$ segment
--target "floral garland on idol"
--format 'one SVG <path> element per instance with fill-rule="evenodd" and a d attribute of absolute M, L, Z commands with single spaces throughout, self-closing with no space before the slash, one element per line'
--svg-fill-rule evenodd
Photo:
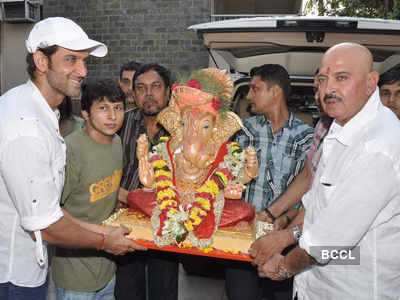
<path fill-rule="evenodd" d="M 166 137 L 162 137 L 154 147 L 150 155 L 149 161 L 152 165 L 154 171 L 158 213 L 154 214 L 152 218 L 153 228 L 155 228 L 154 236 L 156 244 L 161 247 L 166 245 L 183 242 L 189 234 L 191 242 L 197 247 L 202 248 L 210 246 L 212 242 L 212 237 L 201 242 L 193 236 L 198 228 L 206 222 L 207 217 L 211 217 L 213 222 L 215 218 L 216 201 L 217 197 L 222 197 L 220 193 L 226 187 L 228 183 L 236 183 L 242 172 L 245 162 L 244 153 L 237 143 L 233 142 L 226 144 L 227 153 L 220 160 L 220 162 L 211 174 L 199 188 L 195 190 L 194 199 L 193 203 L 183 204 L 179 199 L 179 195 L 175 185 L 175 180 L 173 177 L 173 166 L 171 162 L 168 144 L 170 138 Z M 223 206 L 223 200 L 218 209 L 221 213 Z M 216 230 L 218 225 L 214 225 L 213 234 Z M 219 223 L 219 218 L 214 222 Z"/>

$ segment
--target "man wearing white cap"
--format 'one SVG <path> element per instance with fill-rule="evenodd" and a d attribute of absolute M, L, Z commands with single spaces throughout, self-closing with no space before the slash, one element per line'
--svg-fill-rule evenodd
<path fill-rule="evenodd" d="M 31 80 L 9 91 L 0 98 L 0 290 L 0 300 L 33 299 L 38 300 L 46 298 L 47 253 L 46 246 L 42 241 L 62 246 L 92 248 L 120 255 L 135 250 L 137 246 L 124 236 L 127 232 L 125 228 L 111 229 L 77 220 L 60 208 L 59 201 L 64 181 L 64 170 L 66 158 L 66 149 L 64 141 L 59 131 L 56 108 L 63 100 L 65 96 L 78 96 L 82 82 L 87 73 L 86 62 L 88 55 L 102 57 L 107 54 L 107 47 L 102 43 L 89 39 L 85 32 L 75 23 L 68 19 L 58 17 L 41 20 L 32 29 L 26 42 L 28 70 Z"/>

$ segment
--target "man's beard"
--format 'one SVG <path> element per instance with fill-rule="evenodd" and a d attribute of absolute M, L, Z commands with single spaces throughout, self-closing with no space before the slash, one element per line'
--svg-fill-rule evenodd
<path fill-rule="evenodd" d="M 49 70 L 47 74 L 46 73 L 48 83 L 52 89 L 53 89 L 65 96 L 71 97 L 75 97 L 79 96 L 81 92 L 81 88 L 75 88 L 71 87 L 67 84 L 70 79 L 70 75 L 66 75 L 60 74 L 52 68 L 52 65 L 50 61 L 49 66 Z M 78 79 L 80 80 L 84 78 L 82 77 L 77 77 L 74 79 Z"/>
<path fill-rule="evenodd" d="M 262 114 L 256 111 L 255 110 L 253 105 L 251 104 L 253 103 L 249 103 L 246 110 L 249 114 L 251 116 L 259 115 Z"/>
<path fill-rule="evenodd" d="M 158 110 L 142 110 L 143 114 L 147 116 L 154 116 L 158 115 L 158 113 L 162 110 L 156 109 Z"/>
<path fill-rule="evenodd" d="M 155 116 L 162 110 L 158 108 L 149 109 L 143 108 L 142 111 L 144 115 L 149 116 Z M 156 107 L 158 103 L 159 102 L 150 97 L 148 98 L 146 98 L 143 103 L 143 107 L 145 107 L 147 103 L 153 103 Z"/>

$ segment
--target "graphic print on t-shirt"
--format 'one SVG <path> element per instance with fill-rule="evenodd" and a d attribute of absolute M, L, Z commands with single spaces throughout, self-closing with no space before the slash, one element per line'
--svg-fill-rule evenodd
<path fill-rule="evenodd" d="M 120 186 L 120 182 L 122 175 L 122 170 L 115 170 L 112 176 L 107 177 L 103 179 L 98 182 L 91 184 L 89 188 L 90 194 L 90 202 L 95 202 L 100 199 L 107 197 L 110 194 L 118 190 L 119 186 Z"/>

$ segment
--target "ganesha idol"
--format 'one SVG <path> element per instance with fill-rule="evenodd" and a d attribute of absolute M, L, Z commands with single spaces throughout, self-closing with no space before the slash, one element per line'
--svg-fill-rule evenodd
<path fill-rule="evenodd" d="M 139 179 L 145 188 L 128 193 L 128 201 L 131 207 L 144 213 L 151 217 L 154 241 L 160 247 L 179 243 L 185 240 L 195 247 L 202 249 L 211 246 L 216 229 L 226 226 L 242 226 L 251 223 L 254 218 L 254 208 L 241 200 L 245 184 L 257 176 L 258 172 L 257 152 L 251 147 L 245 150 L 241 149 L 237 143 L 228 141 L 231 136 L 243 127 L 240 118 L 229 110 L 233 89 L 232 79 L 223 71 L 211 68 L 193 72 L 189 78 L 173 85 L 170 105 L 158 114 L 158 122 L 170 133 L 170 137 L 162 137 L 149 152 L 149 143 L 145 135 L 140 136 L 137 142 L 137 155 L 139 162 Z"/>

